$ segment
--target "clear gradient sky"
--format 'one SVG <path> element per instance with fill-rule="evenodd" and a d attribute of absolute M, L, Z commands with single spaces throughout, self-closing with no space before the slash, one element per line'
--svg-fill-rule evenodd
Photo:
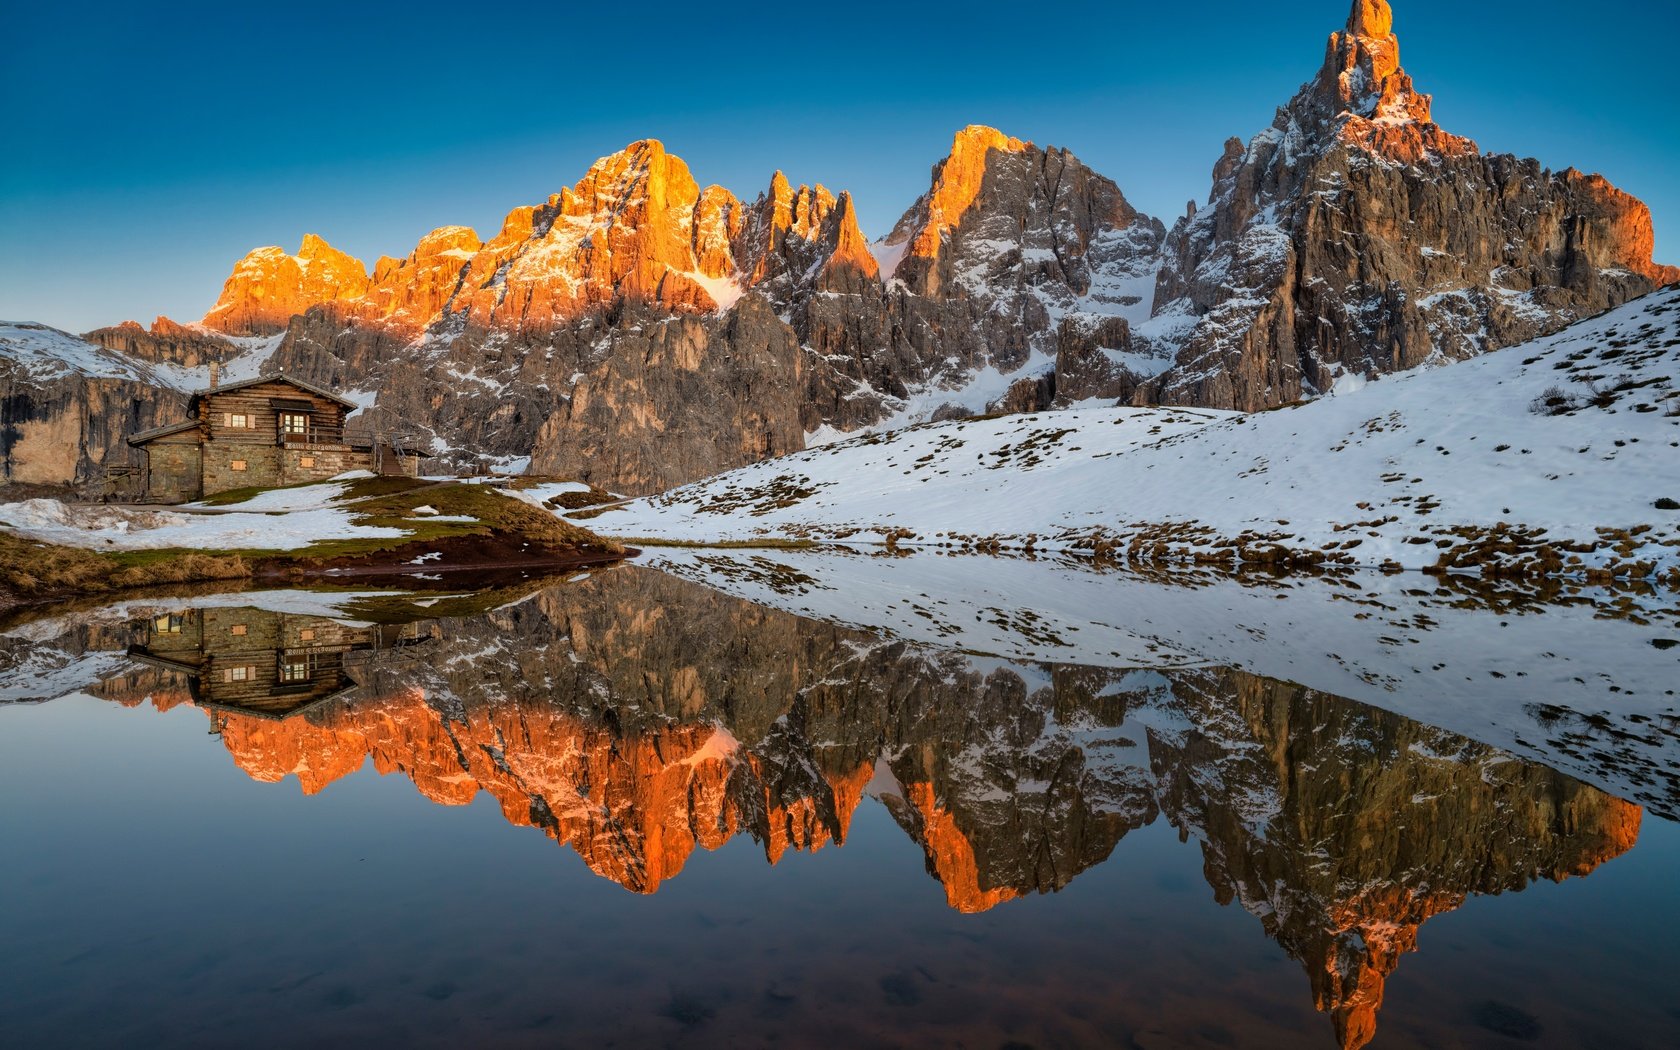
<path fill-rule="evenodd" d="M 251 247 L 276 243 L 292 251 L 309 231 L 370 263 L 380 254 L 404 255 L 426 230 L 459 222 L 491 237 L 507 211 L 573 184 L 592 160 L 640 137 L 659 138 L 707 182 L 751 199 L 773 172 L 853 192 L 866 234 L 882 235 L 920 191 L 960 125 L 983 122 L 1043 145 L 1062 145 L 1120 184 L 1135 205 L 1170 222 L 1192 196 L 1203 200 L 1224 138 L 1252 136 L 1320 65 L 1326 36 L 1345 22 L 1349 0 L 1151 2 L 774 4 L 530 3 L 36 3 L 0 2 L 0 96 L 8 135 L 0 177 L 0 318 L 36 320 L 74 331 L 161 314 L 194 321 L 212 304 L 232 264 Z M 1680 135 L 1672 70 L 1680 4 L 1665 0 L 1528 0 L 1521 4 L 1394 0 L 1404 63 L 1422 90 L 1436 94 L 1436 120 L 1490 149 L 1600 172 L 1653 207 L 1660 261 L 1680 262 Z"/>

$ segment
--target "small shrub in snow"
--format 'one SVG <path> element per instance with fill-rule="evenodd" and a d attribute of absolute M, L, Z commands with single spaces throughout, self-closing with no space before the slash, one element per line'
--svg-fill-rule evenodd
<path fill-rule="evenodd" d="M 1578 409 L 1579 403 L 1574 396 L 1560 386 L 1554 385 L 1546 390 L 1530 404 L 1530 409 L 1534 414 L 1555 416 L 1569 413 Z"/>

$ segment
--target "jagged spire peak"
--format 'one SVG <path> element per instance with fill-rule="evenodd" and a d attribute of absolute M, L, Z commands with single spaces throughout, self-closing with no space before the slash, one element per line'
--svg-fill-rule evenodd
<path fill-rule="evenodd" d="M 1387 37 L 1393 35 L 1393 17 L 1391 5 L 1385 0 L 1354 0 L 1347 27 L 1348 34 L 1364 37 Z"/>

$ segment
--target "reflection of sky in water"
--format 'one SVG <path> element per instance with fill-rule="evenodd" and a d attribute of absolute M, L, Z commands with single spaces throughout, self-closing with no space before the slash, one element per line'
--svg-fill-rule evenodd
<path fill-rule="evenodd" d="M 1214 904 L 1196 842 L 1181 844 L 1165 819 L 1127 834 L 1109 860 L 1083 873 L 1060 893 L 1007 902 L 979 916 L 953 912 L 918 847 L 874 801 L 860 806 L 846 846 L 765 863 L 762 847 L 744 837 L 694 857 L 652 897 L 626 893 L 536 830 L 510 828 L 487 796 L 459 809 L 428 803 L 403 776 L 359 772 L 306 799 L 294 783 L 258 784 L 234 767 L 199 710 L 154 711 L 77 698 L 0 711 L 0 941 L 0 1032 L 16 1045 L 133 1042 L 288 1044 L 310 1040 L 523 1043 L 735 1045 L 742 1041 L 1000 1045 L 1011 1039 L 1037 1046 L 1137 1042 L 1141 1045 L 1334 1045 L 1327 1018 L 1314 1012 L 1303 973 L 1242 909 Z M 1420 947 L 1389 980 L 1376 1046 L 1445 1038 L 1507 1046 L 1489 1027 L 1520 1035 L 1537 1019 L 1539 1045 L 1673 1045 L 1680 1026 L 1676 971 L 1660 930 L 1677 928 L 1680 829 L 1648 814 L 1637 846 L 1583 878 L 1473 900 L 1424 924 Z"/>

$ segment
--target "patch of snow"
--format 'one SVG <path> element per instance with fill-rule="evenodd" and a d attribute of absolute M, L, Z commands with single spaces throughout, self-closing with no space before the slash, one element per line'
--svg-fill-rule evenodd
<path fill-rule="evenodd" d="M 887 285 L 892 281 L 898 267 L 907 253 L 912 239 L 907 236 L 897 244 L 888 244 L 885 239 L 871 243 L 868 247 L 878 265 L 882 282 Z"/>
<path fill-rule="evenodd" d="M 743 287 L 733 278 L 728 276 L 710 277 L 697 271 L 684 272 L 684 275 L 702 287 L 717 305 L 718 312 L 725 312 L 735 305 L 744 293 Z"/>
<path fill-rule="evenodd" d="M 128 550 L 169 548 L 290 550 L 305 547 L 319 540 L 396 538 L 406 534 L 402 530 L 353 524 L 351 512 L 334 508 L 304 509 L 281 514 L 246 511 L 204 513 L 139 510 L 100 506 L 76 506 L 50 499 L 35 499 L 0 505 L 0 521 L 24 536 L 62 545 L 92 549 Z"/>

